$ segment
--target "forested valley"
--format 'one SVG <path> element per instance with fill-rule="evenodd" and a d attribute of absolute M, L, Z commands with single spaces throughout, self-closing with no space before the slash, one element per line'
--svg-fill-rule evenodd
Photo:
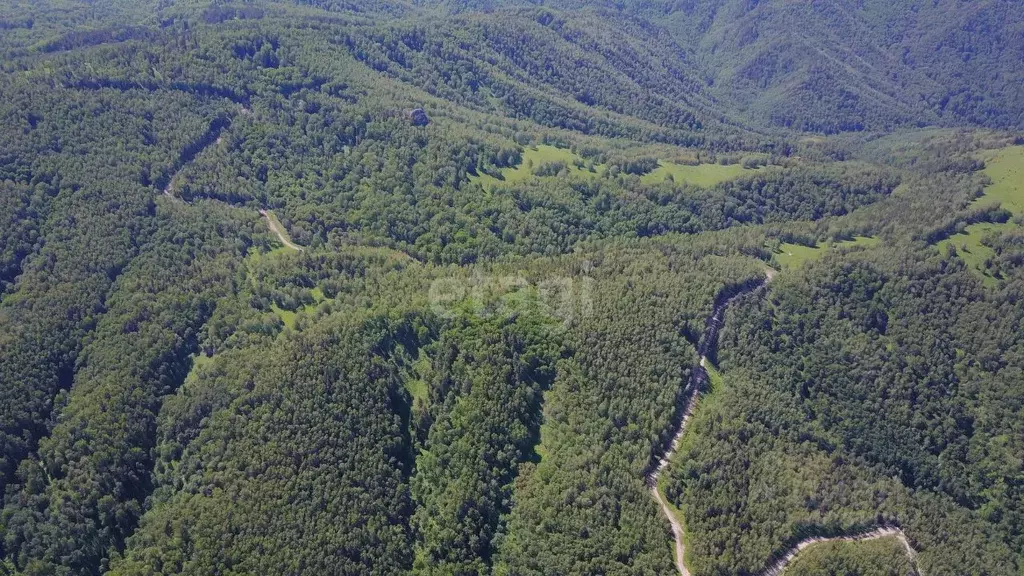
<path fill-rule="evenodd" d="M 0 576 L 361 574 L 472 575 L 1024 575 L 1024 27 L 1024 5 L 1008 0 L 953 1 L 527 0 L 4 0 L 0 2 L 0 489 Z"/>

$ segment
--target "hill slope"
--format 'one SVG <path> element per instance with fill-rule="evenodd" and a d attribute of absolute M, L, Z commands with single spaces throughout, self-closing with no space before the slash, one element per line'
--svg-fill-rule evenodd
<path fill-rule="evenodd" d="M 977 124 L 1003 128 L 1024 126 L 1021 61 L 1024 57 L 1024 5 L 1010 0 L 982 0 L 965 4 L 957 0 L 888 2 L 881 0 L 809 2 L 731 0 L 639 1 L 557 0 L 543 3 L 571 15 L 583 9 L 616 24 L 632 18 L 668 33 L 687 53 L 705 84 L 704 89 L 729 110 L 745 114 L 753 122 L 816 132 L 877 130 L 936 123 Z M 458 11 L 531 4 L 525 1 L 440 2 L 446 9 Z"/>
<path fill-rule="evenodd" d="M 46 0 L 0 5 L 0 405 L 0 574 L 68 576 L 182 574 L 667 574 L 673 570 L 670 526 L 644 480 L 666 458 L 658 489 L 683 522 L 687 566 L 697 574 L 758 574 L 802 541 L 899 527 L 918 554 L 914 564 L 928 574 L 1020 575 L 1024 545 L 1024 399 L 1019 385 L 1024 368 L 1024 243 L 1016 183 L 1019 135 L 984 128 L 1018 125 L 1017 6 L 984 0 L 956 13 L 953 3 L 930 2 L 893 25 L 910 4 L 728 1 L 577 2 L 217 1 Z M 877 553 L 844 548 L 843 563 L 880 575 Z M 689 398 L 700 398 L 675 452 L 668 452 Z M 721 331 L 719 355 L 699 343 L 708 326 Z M 698 377 L 701 349 L 712 378 Z M 919 123 L 964 126 L 912 130 Z"/>

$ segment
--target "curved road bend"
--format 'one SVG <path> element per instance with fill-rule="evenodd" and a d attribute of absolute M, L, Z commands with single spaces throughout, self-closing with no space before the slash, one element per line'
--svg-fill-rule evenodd
<path fill-rule="evenodd" d="M 800 541 L 781 558 L 758 575 L 761 576 L 780 576 L 788 565 L 795 559 L 799 552 L 814 544 L 826 542 L 854 542 L 874 540 L 889 537 L 895 537 L 901 542 L 914 568 L 919 576 L 920 572 L 916 565 L 916 552 L 910 544 L 904 533 L 900 528 L 893 526 L 883 526 L 866 532 L 852 535 L 827 538 L 821 537 L 812 537 Z"/>
<path fill-rule="evenodd" d="M 266 210 L 260 208 L 259 212 L 267 224 L 271 232 L 275 234 L 282 243 L 289 248 L 301 252 L 304 248 L 292 242 L 270 216 Z M 175 185 L 179 175 L 183 169 L 186 167 L 191 160 L 181 166 L 172 176 L 163 190 L 163 194 L 175 201 L 181 201 L 183 200 L 175 195 Z M 194 154 L 193 158 L 207 148 L 211 146 L 219 145 L 223 140 L 223 136 L 219 135 L 212 142 Z M 244 108 L 242 114 L 247 114 L 248 110 Z"/>
<path fill-rule="evenodd" d="M 709 382 L 706 367 L 709 355 L 713 356 L 717 349 L 719 332 L 723 326 L 725 310 L 732 301 L 743 294 L 754 291 L 764 286 L 774 278 L 777 272 L 769 268 L 763 281 L 751 287 L 742 289 L 734 295 L 715 304 L 712 315 L 708 318 L 699 345 L 700 363 L 694 368 L 682 402 L 682 416 L 669 447 L 658 461 L 657 466 L 644 478 L 648 487 L 671 526 L 675 542 L 675 562 L 677 569 L 682 576 L 692 576 L 684 563 L 684 547 L 682 526 L 658 488 L 658 481 L 661 474 L 677 451 L 688 422 L 694 412 L 698 391 Z M 901 543 L 916 570 L 916 553 L 901 529 L 894 526 L 883 526 L 866 532 L 852 535 L 828 538 L 812 537 L 800 541 L 778 560 L 758 575 L 761 576 L 779 576 L 799 552 L 814 544 L 835 541 L 857 542 L 895 536 Z"/>

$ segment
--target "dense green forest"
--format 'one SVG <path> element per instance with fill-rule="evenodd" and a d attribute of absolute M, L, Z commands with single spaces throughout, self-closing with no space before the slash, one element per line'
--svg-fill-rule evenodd
<path fill-rule="evenodd" d="M 807 538 L 823 538 L 784 563 L 785 574 L 1020 575 L 1024 569 L 1024 61 L 1024 5 L 1010 0 L 873 0 L 797 3 L 780 0 L 253 0 L 0 0 L 0 476 L 0 576 L 190 574 L 659 575 L 676 573 L 674 547 L 682 543 L 690 575 L 762 575 Z M 649 475 L 665 459 L 655 486 L 669 506 L 652 499 Z M 900 534 L 899 538 L 854 539 L 880 527 Z M 666 511 L 682 524 L 676 543 Z"/>

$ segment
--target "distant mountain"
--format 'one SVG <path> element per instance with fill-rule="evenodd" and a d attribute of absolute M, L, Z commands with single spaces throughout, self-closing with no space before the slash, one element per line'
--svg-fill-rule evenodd
<path fill-rule="evenodd" d="M 818 132 L 884 130 L 915 125 L 970 124 L 1004 128 L 1024 125 L 1024 3 L 1007 0 L 933 0 L 821 0 L 805 2 L 782 0 L 552 0 L 537 3 L 524 0 L 446 0 L 420 3 L 452 12 L 494 11 L 516 6 L 544 6 L 558 11 L 567 22 L 595 15 L 623 28 L 624 32 L 654 27 L 670 35 L 677 46 L 684 49 L 690 74 L 700 74 L 708 93 L 726 110 L 741 114 L 755 123 Z"/>
<path fill-rule="evenodd" d="M 1024 55 L 1024 4 L 1000 0 L 915 2 L 878 0 L 811 2 L 725 0 L 710 2 L 692 2 L 672 12 L 665 26 L 683 40 L 692 39 L 691 45 L 711 75 L 719 94 L 750 106 L 754 117 L 777 124 L 818 131 L 889 128 L 910 123 L 961 122 L 1004 127 L 1024 124 L 1024 102 L 1021 91 Z"/>
<path fill-rule="evenodd" d="M 739 124 L 739 119 L 730 119 L 728 108 L 717 102 L 691 53 L 677 43 L 666 31 L 631 15 L 614 21 L 598 13 L 573 14 L 533 8 L 523 8 L 440 16 L 428 15 L 358 30 L 346 38 L 354 55 L 375 70 L 410 83 L 446 100 L 518 118 L 530 119 L 544 125 L 609 136 L 636 136 L 644 133 L 646 139 L 685 145 L 705 142 L 709 135 L 719 141 L 746 131 L 726 124 Z"/>

